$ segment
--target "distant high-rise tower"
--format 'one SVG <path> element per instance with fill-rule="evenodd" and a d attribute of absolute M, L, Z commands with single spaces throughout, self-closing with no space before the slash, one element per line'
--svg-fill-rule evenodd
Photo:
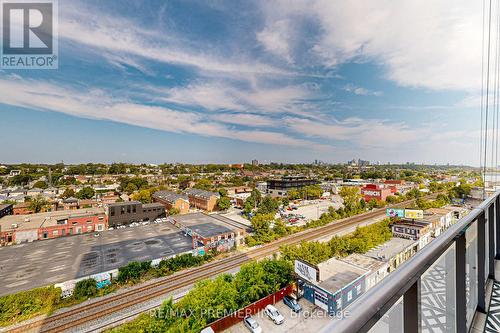
<path fill-rule="evenodd" d="M 252 160 L 252 166 L 258 166 L 259 165 L 259 161 L 257 159 L 253 159 L 255 160 Z"/>

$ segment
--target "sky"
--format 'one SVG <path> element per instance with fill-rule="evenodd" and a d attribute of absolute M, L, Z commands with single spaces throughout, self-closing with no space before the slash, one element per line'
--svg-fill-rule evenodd
<path fill-rule="evenodd" d="M 225 163 L 248 162 L 252 160 L 297 163 L 319 160 L 326 162 L 344 162 L 353 158 L 385 162 L 447 163 L 479 165 L 482 23 L 482 1 L 459 0 L 355 1 L 331 0 L 283 1 L 65 1 L 59 1 L 59 68 L 55 70 L 0 70 L 0 163 L 34 162 L 41 163 L 131 162 L 136 163 Z"/>

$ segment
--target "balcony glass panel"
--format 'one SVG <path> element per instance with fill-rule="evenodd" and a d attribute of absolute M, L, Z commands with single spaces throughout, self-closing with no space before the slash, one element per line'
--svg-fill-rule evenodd
<path fill-rule="evenodd" d="M 455 321 L 456 310 L 455 275 L 455 244 L 453 243 L 450 247 L 421 277 L 421 283 L 420 304 L 422 333 L 427 333 L 456 332 Z"/>
<path fill-rule="evenodd" d="M 478 292 L 477 249 L 477 221 L 472 223 L 466 231 L 466 293 L 467 315 L 467 328 L 470 328 L 472 321 L 477 305 L 478 301 L 477 296 L 478 296 Z"/>
<path fill-rule="evenodd" d="M 369 333 L 399 333 L 403 332 L 403 297 L 401 297 L 383 316 L 370 330 Z"/>

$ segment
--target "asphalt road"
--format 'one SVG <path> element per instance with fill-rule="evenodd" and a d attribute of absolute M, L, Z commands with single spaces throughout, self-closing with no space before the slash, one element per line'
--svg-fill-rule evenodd
<path fill-rule="evenodd" d="M 192 248 L 191 239 L 185 236 L 175 227 L 167 223 L 153 225 L 141 226 L 101 232 L 99 237 L 94 237 L 94 233 L 41 241 L 13 246 L 5 247 L 0 247 L 0 295 L 4 295 L 41 286 L 49 285 L 118 268 L 132 261 L 143 261 L 167 256 L 188 251 Z"/>

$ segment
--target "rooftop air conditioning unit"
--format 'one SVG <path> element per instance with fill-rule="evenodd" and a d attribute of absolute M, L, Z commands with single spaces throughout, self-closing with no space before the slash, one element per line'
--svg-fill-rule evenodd
<path fill-rule="evenodd" d="M 18 228 L 18 224 L 16 223 L 15 223 L 11 225 L 12 229 L 14 229 Z"/>

